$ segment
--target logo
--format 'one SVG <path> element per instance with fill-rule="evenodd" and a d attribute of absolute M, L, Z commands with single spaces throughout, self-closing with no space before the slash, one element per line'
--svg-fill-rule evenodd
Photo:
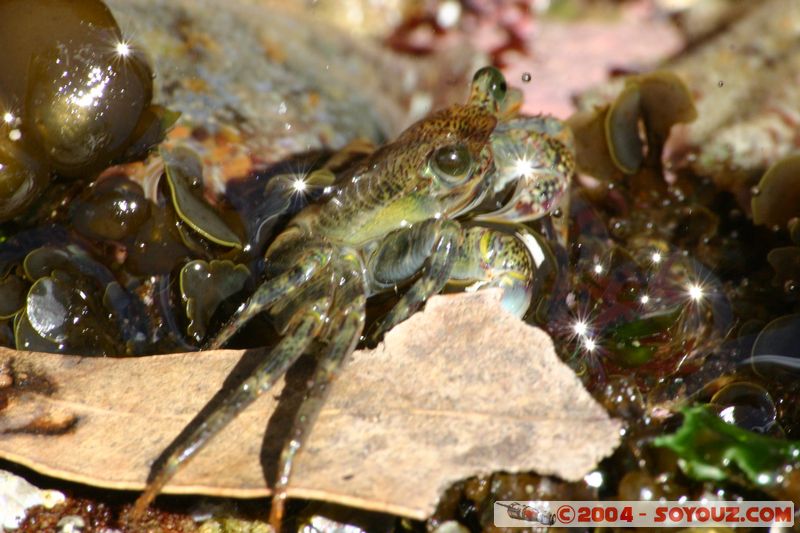
<path fill-rule="evenodd" d="M 519 502 L 497 502 L 496 504 L 502 507 L 506 508 L 508 516 L 512 519 L 530 522 L 536 522 L 542 525 L 553 525 L 555 522 L 553 514 L 545 510 L 540 509 L 536 507 Z"/>
<path fill-rule="evenodd" d="M 704 501 L 499 501 L 494 503 L 494 525 L 498 527 L 538 527 L 545 526 L 568 527 L 695 527 L 753 527 L 794 526 L 794 504 L 789 501 Z"/>

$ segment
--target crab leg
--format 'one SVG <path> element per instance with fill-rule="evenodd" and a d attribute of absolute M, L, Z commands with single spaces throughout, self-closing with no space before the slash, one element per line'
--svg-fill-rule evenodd
<path fill-rule="evenodd" d="M 299 260 L 296 266 L 284 273 L 264 282 L 249 299 L 245 305 L 239 308 L 220 331 L 217 336 L 203 346 L 203 350 L 219 349 L 241 328 L 252 318 L 265 310 L 279 299 L 296 290 L 296 288 L 306 283 L 330 261 L 331 253 L 329 249 L 305 253 Z"/>
<path fill-rule="evenodd" d="M 289 326 L 289 332 L 267 356 L 251 375 L 235 389 L 231 393 L 218 408 L 214 411 L 191 433 L 179 442 L 177 446 L 154 471 L 143 494 L 136 501 L 131 515 L 134 520 L 141 519 L 150 503 L 154 500 L 165 484 L 219 432 L 263 393 L 269 390 L 275 383 L 302 354 L 321 329 L 331 302 L 331 297 L 324 297 L 308 306 L 298 314 L 296 320 Z"/>
<path fill-rule="evenodd" d="M 309 385 L 308 393 L 295 416 L 294 422 L 280 456 L 274 488 L 270 517 L 270 523 L 276 533 L 280 531 L 287 496 L 287 492 L 295 457 L 302 448 L 329 392 L 329 386 L 338 374 L 344 361 L 354 350 L 360 338 L 364 327 L 366 296 L 363 276 L 358 265 L 356 268 L 345 270 L 343 274 L 344 285 L 337 293 L 334 305 L 341 303 L 345 305 L 331 325 L 330 331 L 334 333 L 325 351 L 322 355 Z"/>
<path fill-rule="evenodd" d="M 471 227 L 465 233 L 465 242 L 451 274 L 451 281 L 471 283 L 465 290 L 476 290 L 492 287 L 503 289 L 501 303 L 508 312 L 520 317 L 524 315 L 530 304 L 536 280 L 537 258 L 544 258 L 544 253 L 535 237 L 526 233 L 508 233 L 484 227 Z"/>
<path fill-rule="evenodd" d="M 457 223 L 450 221 L 442 224 L 439 233 L 429 257 L 429 264 L 422 276 L 411 287 L 391 310 L 373 329 L 369 336 L 369 341 L 375 344 L 382 334 L 409 317 L 415 311 L 432 295 L 439 292 L 447 282 L 454 264 L 454 259 L 458 254 L 459 242 L 461 238 L 461 229 Z"/>

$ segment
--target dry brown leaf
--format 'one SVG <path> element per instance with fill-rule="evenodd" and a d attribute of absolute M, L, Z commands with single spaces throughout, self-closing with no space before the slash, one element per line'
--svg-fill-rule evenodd
<path fill-rule="evenodd" d="M 496 471 L 532 471 L 578 481 L 618 445 L 620 426 L 588 395 L 570 369 L 557 358 L 548 335 L 501 311 L 496 293 L 485 292 L 433 297 L 425 309 L 394 329 L 376 350 L 356 352 L 335 385 L 296 468 L 289 495 L 324 500 L 423 519 L 433 511 L 441 492 L 458 479 Z M 216 394 L 234 367 L 241 368 L 263 353 L 223 350 L 132 359 L 87 358 L 2 350 L 0 358 L 0 456 L 49 475 L 116 489 L 141 489 L 154 459 Z M 264 478 L 273 479 L 277 453 L 299 397 L 281 382 L 273 393 L 263 396 L 173 480 L 164 492 L 250 497 L 268 495 Z M 289 382 L 306 380 L 306 365 L 300 365 L 287 376 Z"/>

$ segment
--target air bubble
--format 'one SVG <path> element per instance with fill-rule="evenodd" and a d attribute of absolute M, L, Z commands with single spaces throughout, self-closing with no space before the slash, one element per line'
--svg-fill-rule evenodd
<path fill-rule="evenodd" d="M 523 82 L 527 83 L 531 81 L 532 77 L 532 75 L 528 72 L 526 72 L 522 74 L 521 78 Z"/>
<path fill-rule="evenodd" d="M 720 80 L 719 82 L 718 80 L 718 87 L 720 87 L 720 88 L 724 86 L 724 81 Z"/>

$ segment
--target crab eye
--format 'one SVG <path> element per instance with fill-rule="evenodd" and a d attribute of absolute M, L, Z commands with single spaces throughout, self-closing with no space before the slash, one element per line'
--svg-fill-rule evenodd
<path fill-rule="evenodd" d="M 473 85 L 485 84 L 485 89 L 491 97 L 497 102 L 502 102 L 506 96 L 508 87 L 505 79 L 502 73 L 496 67 L 488 66 L 480 69 L 476 72 L 473 78 Z"/>
<path fill-rule="evenodd" d="M 434 152 L 430 160 L 430 165 L 432 170 L 436 176 L 450 184 L 458 184 L 464 181 L 470 176 L 473 162 L 470 154 L 467 148 L 464 144 L 459 143 L 438 148 Z"/>

